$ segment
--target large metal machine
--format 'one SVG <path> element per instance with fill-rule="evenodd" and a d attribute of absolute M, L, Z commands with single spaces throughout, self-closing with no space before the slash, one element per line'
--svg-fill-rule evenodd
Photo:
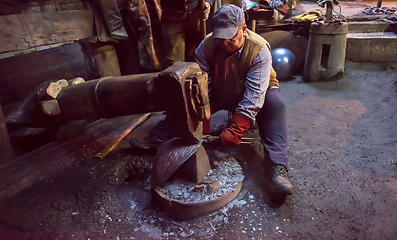
<path fill-rule="evenodd" d="M 210 111 L 208 95 L 207 76 L 196 63 L 178 62 L 161 72 L 114 77 L 108 77 L 87 81 L 80 78 L 68 81 L 64 80 L 54 81 L 44 83 L 35 90 L 6 117 L 6 123 L 10 126 L 46 127 L 74 120 L 107 118 L 144 113 L 165 111 L 168 117 L 173 138 L 162 145 L 156 154 L 153 165 L 151 179 L 151 189 L 155 197 L 171 216 L 177 219 L 190 219 L 213 211 L 223 206 L 236 197 L 241 188 L 242 175 L 241 168 L 237 162 L 216 165 L 212 170 L 209 158 L 202 144 L 202 121 L 210 118 Z M 213 174 L 220 171 L 230 172 L 226 175 L 234 176 L 232 181 L 219 180 L 225 174 Z M 173 194 L 184 186 L 184 199 L 180 199 L 180 194 Z M 193 200 L 186 195 L 195 196 Z M 173 187 L 169 188 L 171 179 Z M 211 171 L 212 177 L 208 175 Z"/>

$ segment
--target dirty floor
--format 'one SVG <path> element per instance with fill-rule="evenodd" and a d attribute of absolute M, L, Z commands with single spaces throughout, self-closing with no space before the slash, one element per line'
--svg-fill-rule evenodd
<path fill-rule="evenodd" d="M 80 150 L 72 152 L 67 148 L 32 160 L 39 167 L 38 161 L 51 167 L 35 169 L 32 173 L 41 173 L 21 180 L 17 187 L 12 189 L 0 199 L 0 240 L 43 239 L 227 239 L 395 239 L 397 234 L 396 226 L 397 222 L 397 127 L 397 63 L 355 63 L 346 61 L 344 77 L 336 82 L 304 83 L 299 75 L 288 81 L 281 82 L 281 91 L 287 107 L 289 134 L 290 180 L 295 187 L 295 194 L 286 198 L 273 196 L 268 192 L 262 164 L 263 154 L 259 141 L 255 145 L 226 149 L 211 145 L 204 145 L 211 160 L 236 159 L 242 167 L 244 178 L 241 192 L 230 204 L 208 215 L 189 221 L 176 221 L 169 218 L 166 213 L 153 202 L 149 191 L 151 170 L 154 153 L 132 148 L 128 142 L 130 135 L 112 152 L 102 159 L 95 158 L 92 149 L 96 146 L 95 139 L 86 138 Z M 376 6 L 376 1 L 341 1 L 342 13 L 350 19 L 365 17 L 360 11 L 365 6 Z M 212 130 L 216 131 L 225 125 L 226 114 L 219 114 L 213 117 Z M 293 15 L 318 7 L 314 2 L 302 1 Z M 394 1 L 383 1 L 382 6 L 397 7 Z M 259 137 L 256 130 L 251 130 L 247 136 Z M 9 183 L 5 181 L 0 183 L 2 188 Z M 23 162 L 16 167 L 23 168 Z M 125 124 L 125 118 L 119 124 Z"/>

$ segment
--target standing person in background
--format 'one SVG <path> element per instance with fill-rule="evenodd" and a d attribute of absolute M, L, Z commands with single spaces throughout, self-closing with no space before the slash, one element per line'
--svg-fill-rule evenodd
<path fill-rule="evenodd" d="M 139 54 L 140 64 L 146 71 L 152 72 L 161 70 L 163 64 L 162 57 L 161 47 L 155 47 L 154 31 L 153 26 L 151 23 L 151 17 L 149 13 L 148 7 L 145 0 L 127 0 L 127 25 L 133 36 L 137 41 Z M 153 2 L 154 6 L 156 6 L 157 2 Z"/>
<path fill-rule="evenodd" d="M 242 136 L 256 121 L 265 153 L 264 165 L 270 184 L 270 190 L 282 194 L 292 194 L 294 189 L 287 176 L 288 163 L 287 150 L 287 126 L 284 102 L 279 90 L 279 84 L 272 66 L 272 58 L 269 44 L 259 35 L 247 29 L 243 10 L 235 5 L 224 5 L 219 8 L 214 15 L 213 22 L 213 33 L 208 35 L 200 44 L 196 51 L 196 61 L 204 72 L 208 73 L 209 94 L 212 113 L 223 109 L 233 113 L 233 116 L 219 137 L 224 146 L 236 146 L 240 144 Z M 203 126 L 204 135 L 209 133 L 209 122 Z"/>
<path fill-rule="evenodd" d="M 202 39 L 200 31 L 200 20 L 207 20 L 214 0 L 206 0 L 206 7 L 204 11 L 199 10 L 198 0 L 161 0 L 162 15 L 161 18 L 162 36 L 163 40 L 166 66 L 167 67 L 178 61 L 185 61 L 194 62 L 195 56 L 195 50 L 200 43 Z"/>
<path fill-rule="evenodd" d="M 110 39 L 121 40 L 128 40 L 128 35 L 124 27 L 122 17 L 119 10 L 118 4 L 116 0 L 91 0 L 90 3 L 94 11 L 95 21 L 97 33 L 100 41 L 113 41 Z"/>

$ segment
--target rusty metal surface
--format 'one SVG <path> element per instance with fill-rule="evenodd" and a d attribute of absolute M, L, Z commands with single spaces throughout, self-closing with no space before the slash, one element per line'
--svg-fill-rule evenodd
<path fill-rule="evenodd" d="M 155 83 L 159 90 L 160 97 L 166 107 L 166 112 L 174 117 L 169 119 L 174 135 L 185 139 L 192 142 L 197 141 L 201 138 L 202 130 L 201 123 L 198 118 L 197 114 L 193 111 L 192 100 L 186 87 L 187 79 L 189 76 L 195 73 L 201 73 L 201 70 L 198 64 L 189 62 L 177 62 L 160 73 L 159 72 L 158 82 Z M 167 92 L 163 90 L 167 88 Z"/>
<path fill-rule="evenodd" d="M 240 182 L 235 186 L 235 190 L 230 192 L 215 199 L 207 201 L 202 202 L 190 203 L 186 203 L 175 200 L 168 197 L 157 189 L 153 192 L 156 199 L 166 210 L 170 216 L 177 220 L 190 220 L 210 213 L 224 206 L 228 203 L 232 201 L 238 195 L 240 191 L 242 186 L 242 182 Z"/>
<path fill-rule="evenodd" d="M 206 116 L 206 108 L 201 106 L 206 104 L 207 92 L 201 91 L 200 85 L 206 86 L 206 75 L 200 75 L 201 70 L 196 63 L 176 63 L 160 73 L 153 73 L 101 78 L 66 87 L 56 94 L 57 103 L 60 110 L 56 115 L 46 115 L 42 108 L 35 105 L 43 100 L 39 98 L 38 93 L 46 90 L 51 83 L 49 82 L 44 83 L 32 91 L 29 96 L 6 116 L 6 124 L 40 127 L 44 127 L 69 121 L 89 118 L 93 119 L 106 118 L 166 110 L 172 116 L 171 121 L 174 135 L 196 142 L 201 138 L 201 123 L 197 115 Z M 195 73 L 201 76 L 196 79 L 198 87 L 194 85 L 192 79 L 192 92 L 186 89 L 186 78 Z M 196 102 L 202 104 L 196 106 Z M 199 101 L 194 101 L 197 97 Z"/>
<path fill-rule="evenodd" d="M 197 142 L 199 143 L 190 142 L 185 139 L 177 138 L 173 138 L 162 145 L 159 149 L 155 157 L 152 170 L 151 186 L 154 189 L 163 183 L 172 176 L 179 167 L 188 160 L 191 156 L 197 152 L 197 150 L 201 145 L 203 141 Z"/>
<path fill-rule="evenodd" d="M 203 179 L 203 177 L 207 175 L 211 168 L 208 156 L 203 146 L 201 145 L 198 149 L 195 154 L 194 154 L 188 159 L 175 171 L 174 176 L 177 178 L 197 184 Z"/>

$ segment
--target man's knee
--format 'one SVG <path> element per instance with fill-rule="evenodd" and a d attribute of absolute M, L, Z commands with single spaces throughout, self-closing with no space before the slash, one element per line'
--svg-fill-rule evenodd
<path fill-rule="evenodd" d="M 265 109 L 266 107 L 266 111 L 285 111 L 285 104 L 283 99 L 278 89 L 269 89 L 266 95 L 264 106 Z"/>

